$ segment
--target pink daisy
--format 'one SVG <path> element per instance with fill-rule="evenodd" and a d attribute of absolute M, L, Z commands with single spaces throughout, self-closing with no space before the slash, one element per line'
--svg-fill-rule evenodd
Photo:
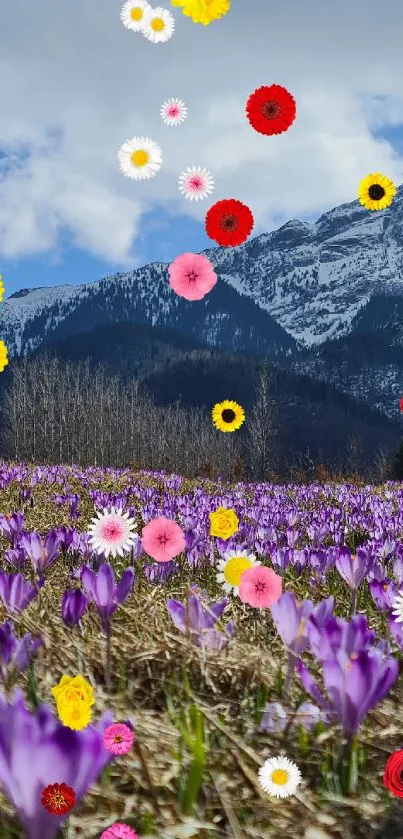
<path fill-rule="evenodd" d="M 181 528 L 175 521 L 165 518 L 155 518 L 142 530 L 142 542 L 145 552 L 157 562 L 169 562 L 184 550 L 185 546 L 185 539 L 184 534 Z"/>
<path fill-rule="evenodd" d="M 121 556 L 130 551 L 137 538 L 135 532 L 137 526 L 134 519 L 130 518 L 128 514 L 117 508 L 112 507 L 97 512 L 96 517 L 92 519 L 92 523 L 88 531 L 90 547 L 98 553 L 103 553 L 107 558 L 110 554 L 114 557 Z"/>
<path fill-rule="evenodd" d="M 122 723 L 115 723 L 106 728 L 103 736 L 105 748 L 115 755 L 121 755 L 126 754 L 131 750 L 134 739 L 134 732 L 126 725 Z"/>
<path fill-rule="evenodd" d="M 127 825 L 123 823 L 116 822 L 102 833 L 100 839 L 139 839 L 138 835 L 132 828 Z"/>
<path fill-rule="evenodd" d="M 187 119 L 187 108 L 184 102 L 176 97 L 165 101 L 161 107 L 160 112 L 160 116 L 165 123 L 170 126 L 176 126 L 181 124 Z"/>
<path fill-rule="evenodd" d="M 204 256 L 200 254 L 184 253 L 175 259 L 170 265 L 168 269 L 170 286 L 179 296 L 191 301 L 199 300 L 203 299 L 205 295 L 211 291 L 217 281 L 217 276 L 210 261 Z"/>
<path fill-rule="evenodd" d="M 199 166 L 189 167 L 179 176 L 179 191 L 183 194 L 186 199 L 198 201 L 205 198 L 214 191 L 214 179 L 208 170 Z"/>
<path fill-rule="evenodd" d="M 242 602 L 246 603 L 256 608 L 268 608 L 282 596 L 282 578 L 271 569 L 264 566 L 255 566 L 244 571 L 240 578 L 239 596 Z"/>

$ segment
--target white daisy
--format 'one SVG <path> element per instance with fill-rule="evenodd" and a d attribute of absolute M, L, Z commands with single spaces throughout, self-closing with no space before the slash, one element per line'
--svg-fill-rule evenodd
<path fill-rule="evenodd" d="M 399 591 L 398 595 L 395 598 L 392 604 L 392 613 L 395 617 L 395 623 L 403 622 L 403 591 Z"/>
<path fill-rule="evenodd" d="M 172 14 L 167 10 L 161 7 L 158 7 L 154 9 L 150 9 L 145 12 L 141 31 L 146 38 L 154 43 L 160 43 L 168 41 L 172 37 L 175 27 L 175 20 Z"/>
<path fill-rule="evenodd" d="M 230 550 L 225 553 L 223 559 L 219 561 L 218 566 L 219 573 L 216 576 L 217 582 L 221 583 L 226 593 L 230 593 L 232 591 L 234 595 L 239 595 L 239 588 L 242 575 L 248 568 L 262 564 L 256 560 L 255 555 L 243 550 Z"/>
<path fill-rule="evenodd" d="M 177 98 L 172 98 L 165 101 L 161 107 L 160 111 L 160 115 L 165 124 L 172 126 L 176 126 L 184 122 L 187 117 L 187 108 L 184 102 Z"/>
<path fill-rule="evenodd" d="M 134 519 L 130 518 L 128 513 L 114 507 L 111 507 L 98 512 L 96 517 L 92 519 L 92 524 L 88 531 L 90 547 L 98 553 L 103 553 L 107 558 L 110 554 L 114 557 L 121 556 L 125 553 L 129 552 L 137 537 L 135 533 L 137 526 Z"/>
<path fill-rule="evenodd" d="M 180 176 L 178 181 L 179 189 L 186 199 L 198 201 L 205 198 L 214 191 L 214 179 L 211 174 L 207 169 L 200 167 L 188 167 Z"/>
<path fill-rule="evenodd" d="M 285 798 L 295 793 L 302 779 L 300 771 L 296 765 L 286 757 L 280 756 L 267 759 L 258 772 L 259 782 L 264 791 L 270 795 L 280 798 Z"/>
<path fill-rule="evenodd" d="M 118 153 L 118 159 L 121 171 L 127 177 L 137 180 L 149 179 L 157 173 L 161 167 L 162 163 L 162 151 L 159 145 L 152 140 L 142 137 L 136 137 L 125 142 Z"/>
<path fill-rule="evenodd" d="M 125 27 L 136 32 L 141 32 L 145 12 L 151 10 L 151 7 L 146 0 L 128 0 L 124 4 L 120 13 L 120 17 Z"/>

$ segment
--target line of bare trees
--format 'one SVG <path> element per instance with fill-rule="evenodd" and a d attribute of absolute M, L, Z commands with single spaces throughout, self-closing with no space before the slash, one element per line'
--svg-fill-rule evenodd
<path fill-rule="evenodd" d="M 2 450 L 10 460 L 43 463 L 75 463 L 81 466 L 136 466 L 141 469 L 174 472 L 190 477 L 206 475 L 214 479 L 219 475 L 228 480 L 269 481 L 280 477 L 302 482 L 318 479 L 323 481 L 343 475 L 364 475 L 360 441 L 351 439 L 343 452 L 339 452 L 332 468 L 315 463 L 309 452 L 281 451 L 279 411 L 273 396 L 272 374 L 264 362 L 258 369 L 254 385 L 254 399 L 242 431 L 235 434 L 223 434 L 214 428 L 209 414 L 201 408 L 185 409 L 179 403 L 158 407 L 150 396 L 141 391 L 139 381 L 126 382 L 118 376 L 112 376 L 101 366 L 94 368 L 89 362 L 67 363 L 53 357 L 14 360 L 11 366 L 11 383 L 3 398 L 4 425 L 1 431 Z M 380 447 L 373 460 L 366 480 L 381 481 L 388 477 L 388 453 Z"/>
<path fill-rule="evenodd" d="M 274 413 L 270 414 L 267 371 L 261 373 L 262 391 L 250 418 L 248 437 L 220 433 L 213 426 L 210 417 L 201 409 L 185 409 L 178 404 L 160 407 L 155 405 L 151 397 L 140 393 L 138 380 L 126 384 L 117 376 L 109 376 L 102 367 L 92 368 L 89 362 L 66 363 L 54 358 L 42 357 L 38 359 L 21 359 L 13 363 L 11 384 L 5 396 L 6 423 L 3 436 L 8 456 L 14 460 L 47 463 L 75 463 L 82 466 L 92 465 L 121 467 L 133 464 L 144 469 L 173 471 L 189 476 L 209 474 L 213 477 L 220 473 L 226 479 L 254 477 L 259 480 L 267 479 L 271 461 L 269 437 L 274 434 Z M 271 425 L 264 430 L 262 424 L 271 417 Z"/>

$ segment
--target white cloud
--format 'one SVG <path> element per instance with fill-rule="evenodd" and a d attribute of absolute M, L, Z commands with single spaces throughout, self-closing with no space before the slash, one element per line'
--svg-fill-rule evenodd
<path fill-rule="evenodd" d="M 75 0 L 63 5 L 52 0 L 36 0 L 35 5 L 16 0 L 0 7 L 0 151 L 8 155 L 6 166 L 0 164 L 0 256 L 11 258 L 56 249 L 60 232 L 67 228 L 77 246 L 126 267 L 134 263 L 141 216 L 157 205 L 203 220 L 209 205 L 220 198 L 235 197 L 249 204 L 255 216 L 256 231 L 268 229 L 292 217 L 308 218 L 356 197 L 358 183 L 368 171 L 383 171 L 400 184 L 403 180 L 403 160 L 385 140 L 376 140 L 371 131 L 403 123 L 403 102 L 400 89 L 403 67 L 400 39 L 403 23 L 403 8 L 399 0 L 389 0 L 388 4 L 368 4 L 367 0 L 314 0 L 301 4 L 300 0 L 234 2 L 228 16 L 206 27 L 195 25 L 175 9 L 176 32 L 168 44 L 155 45 L 124 28 L 119 19 L 120 6 L 108 0 L 97 0 L 96 4 Z M 245 119 L 245 101 L 254 88 L 271 83 L 284 84 L 297 99 L 297 119 L 288 133 L 267 139 L 253 131 Z M 119 172 L 116 156 L 121 143 L 135 135 L 149 136 L 162 144 L 165 166 L 153 180 L 141 183 L 129 182 Z M 216 178 L 216 191 L 209 200 L 196 205 L 181 198 L 177 189 L 178 174 L 189 165 L 207 166 Z M 158 117 L 161 103 L 172 95 L 184 99 L 189 109 L 188 121 L 179 128 L 167 128 Z M 381 41 L 387 31 L 387 50 Z"/>

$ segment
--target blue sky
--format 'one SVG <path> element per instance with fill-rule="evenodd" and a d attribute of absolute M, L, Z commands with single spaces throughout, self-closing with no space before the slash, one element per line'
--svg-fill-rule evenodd
<path fill-rule="evenodd" d="M 256 221 L 252 235 L 275 228 L 293 217 L 311 221 L 336 205 L 356 199 L 358 182 L 370 171 L 384 172 L 398 184 L 403 183 L 403 100 L 399 82 L 403 75 L 403 61 L 399 34 L 403 28 L 403 7 L 399 0 L 389 0 L 386 8 L 363 0 L 313 1 L 302 7 L 299 0 L 234 2 L 227 16 L 207 27 L 194 24 L 166 1 L 175 18 L 175 34 L 167 44 L 153 45 L 140 34 L 127 31 L 119 20 L 120 3 L 98 0 L 96 7 L 74 0 L 63 6 L 51 0 L 38 0 L 33 6 L 19 0 L 0 6 L 0 100 L 3 104 L 0 125 L 0 268 L 7 296 L 22 288 L 94 281 L 107 274 L 128 270 L 151 261 L 170 261 L 184 251 L 199 251 L 212 246 L 203 229 L 206 210 L 218 199 L 234 197 L 251 206 Z M 245 118 L 245 100 L 257 86 L 280 83 L 295 95 L 298 117 L 289 132 L 278 137 L 265 138 L 253 131 Z M 163 147 L 164 166 L 155 178 L 134 184 L 119 173 L 116 156 L 121 144 L 132 136 L 149 136 Z M 190 165 L 206 166 L 217 181 L 214 195 L 202 203 L 189 202 L 178 195 L 177 178 Z M 161 124 L 159 106 L 172 95 L 185 100 L 189 114 L 186 125 L 173 129 Z M 378 40 L 379 31 L 388 31 L 388 50 L 374 54 L 366 45 Z"/>

